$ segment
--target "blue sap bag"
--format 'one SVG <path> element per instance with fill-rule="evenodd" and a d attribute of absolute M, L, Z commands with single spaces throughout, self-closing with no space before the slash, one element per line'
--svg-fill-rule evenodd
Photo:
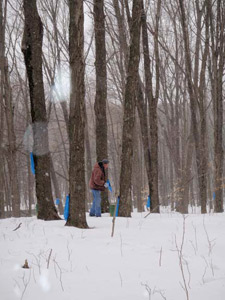
<path fill-rule="evenodd" d="M 70 199 L 68 194 L 66 197 L 66 201 L 64 211 L 64 219 L 67 220 L 69 215 L 69 201 Z"/>

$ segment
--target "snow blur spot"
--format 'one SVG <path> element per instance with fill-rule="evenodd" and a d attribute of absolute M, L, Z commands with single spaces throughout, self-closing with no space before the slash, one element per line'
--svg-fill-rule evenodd
<path fill-rule="evenodd" d="M 25 148 L 27 151 L 32 152 L 33 150 L 33 132 L 32 127 L 33 126 L 29 125 L 26 130 L 23 138 L 23 144 Z"/>
<path fill-rule="evenodd" d="M 52 85 L 51 90 L 51 101 L 55 103 L 60 102 L 66 101 L 69 99 L 70 95 L 70 72 L 58 67 L 54 81 L 54 85 Z"/>
<path fill-rule="evenodd" d="M 48 292 L 51 288 L 51 286 L 49 280 L 49 271 L 46 269 L 45 269 L 41 271 L 41 274 L 39 279 L 39 283 L 41 287 L 44 292 Z"/>
<path fill-rule="evenodd" d="M 43 122 L 37 122 L 28 126 L 25 132 L 23 139 L 23 143 L 24 147 L 27 151 L 32 152 L 37 156 L 40 156 L 48 153 L 49 151 L 48 131 L 48 127 L 47 123 Z"/>

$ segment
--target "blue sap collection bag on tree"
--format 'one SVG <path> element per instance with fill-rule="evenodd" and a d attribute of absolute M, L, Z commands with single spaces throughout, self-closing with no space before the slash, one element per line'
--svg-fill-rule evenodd
<path fill-rule="evenodd" d="M 150 208 L 150 196 L 149 194 L 147 201 L 146 207 L 149 208 Z"/>
<path fill-rule="evenodd" d="M 66 201 L 64 211 L 64 219 L 67 220 L 69 215 L 69 201 L 70 199 L 68 194 L 66 197 Z"/>
<path fill-rule="evenodd" d="M 111 193 L 112 192 L 112 188 L 109 180 L 108 178 L 107 181 L 106 181 L 108 185 L 108 189 Z"/>
<path fill-rule="evenodd" d="M 31 170 L 34 175 L 35 175 L 35 168 L 33 154 L 34 153 L 30 152 L 30 156 Z"/>

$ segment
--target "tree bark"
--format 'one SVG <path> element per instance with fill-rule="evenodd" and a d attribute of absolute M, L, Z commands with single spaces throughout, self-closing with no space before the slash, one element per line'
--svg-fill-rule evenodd
<path fill-rule="evenodd" d="M 63 215 L 64 210 L 63 209 L 62 200 L 62 196 L 61 198 L 62 192 L 61 194 L 59 186 L 55 171 L 54 167 L 54 163 L 53 162 L 52 157 L 50 157 L 50 169 L 51 173 L 52 185 L 53 185 L 55 194 L 55 198 L 58 198 L 60 200 L 59 203 L 58 208 L 60 215 Z"/>
<path fill-rule="evenodd" d="M 130 33 L 131 39 L 129 57 L 126 86 L 125 88 L 124 111 L 123 122 L 122 145 L 121 165 L 120 176 L 120 199 L 119 216 L 127 217 L 131 217 L 132 204 L 130 200 L 131 177 L 133 149 L 133 131 L 135 116 L 135 103 L 136 91 L 138 80 L 138 72 L 140 56 L 140 34 L 141 20 L 142 4 L 141 0 L 133 0 L 132 19 Z"/>
<path fill-rule="evenodd" d="M 1 42 L 0 49 L 0 55 L 1 87 L 1 111 L 3 115 L 5 111 L 5 117 L 8 141 L 7 142 L 8 147 L 5 153 L 7 160 L 8 167 L 9 173 L 9 182 L 11 194 L 12 212 L 13 217 L 20 217 L 20 196 L 18 180 L 17 159 L 16 138 L 15 134 L 14 119 L 14 109 L 12 101 L 12 94 L 8 70 L 8 62 L 5 56 L 5 29 L 6 19 L 7 5 L 7 1 L 5 1 L 4 12 L 3 16 L 3 11 L 2 0 L 0 6 L 0 38 Z M 1 131 L 4 127 L 4 123 L 2 123 Z M 3 159 L 3 153 L 1 148 L 1 155 Z M 3 140 L 1 140 L 1 145 L 3 145 Z M 4 118 L 1 121 L 4 122 Z"/>
<path fill-rule="evenodd" d="M 4 39 L 5 33 L 4 35 L 5 30 L 4 25 L 2 0 L 0 0 L 0 77 L 0 129 L 0 178 L 0 218 L 3 218 L 5 214 L 4 211 L 5 194 L 4 191 L 4 156 L 2 147 L 3 143 L 4 123 L 4 108 L 3 104 L 4 84 L 4 52 L 5 52 L 4 48 L 4 43 L 5 37 Z"/>
<path fill-rule="evenodd" d="M 148 163 L 149 165 L 147 171 L 149 182 L 149 192 L 151 199 L 151 210 L 155 213 L 159 213 L 160 210 L 159 205 L 158 182 L 158 122 L 157 109 L 159 94 L 159 57 L 158 40 L 159 22 L 161 6 L 161 0 L 158 0 L 157 5 L 156 23 L 155 27 L 154 38 L 154 47 L 156 66 L 155 65 L 156 73 L 156 85 L 155 94 L 153 97 L 153 87 L 152 80 L 150 56 L 148 42 L 148 38 L 146 16 L 144 10 L 143 0 L 142 3 L 143 8 L 142 15 L 142 40 L 144 52 L 144 61 L 145 79 L 146 95 L 148 100 L 149 108 L 150 141 L 150 150 L 145 150 L 146 153 L 145 158 L 150 157 L 146 162 L 146 168 Z M 150 154 L 146 155 L 148 151 Z"/>
<path fill-rule="evenodd" d="M 195 64 L 195 73 L 193 77 L 192 72 L 192 66 L 190 50 L 189 43 L 189 37 L 187 29 L 187 23 L 185 9 L 183 0 L 179 0 L 179 4 L 184 42 L 185 59 L 186 69 L 186 73 L 188 85 L 188 89 L 190 100 L 191 119 L 192 121 L 193 135 L 195 144 L 196 160 L 197 167 L 198 181 L 200 195 L 201 209 L 201 213 L 206 213 L 207 192 L 206 171 L 206 165 L 207 165 L 205 153 L 206 151 L 205 145 L 206 133 L 204 101 L 204 97 L 202 87 L 204 87 L 205 75 L 205 68 L 204 64 L 206 61 L 205 55 L 207 58 L 207 43 L 204 50 L 205 54 L 203 56 L 204 60 L 202 64 L 202 83 L 198 86 L 196 78 L 198 74 L 198 64 Z M 196 42 L 196 47 L 195 60 L 199 60 L 199 49 L 198 44 L 200 40 L 199 36 L 200 34 L 199 24 L 198 23 Z M 197 119 L 197 110 L 199 111 L 201 120 L 201 126 L 199 130 Z M 198 15 L 198 18 L 201 26 L 201 15 Z"/>
<path fill-rule="evenodd" d="M 16 138 L 14 124 L 14 109 L 12 101 L 12 93 L 10 84 L 9 80 L 8 67 L 7 59 L 5 57 L 4 62 L 4 95 L 5 93 L 4 99 L 6 120 L 8 136 L 8 149 L 7 158 L 9 174 L 9 181 L 11 193 L 12 213 L 12 217 L 20 217 L 20 196 L 18 176 L 17 159 L 17 155 Z"/>
<path fill-rule="evenodd" d="M 47 117 L 44 92 L 42 68 L 42 52 L 43 30 L 43 26 L 37 10 L 36 0 L 23 0 L 24 8 L 24 13 L 25 19 L 24 32 L 22 44 L 22 51 L 24 55 L 26 68 L 29 84 L 32 122 L 33 126 L 34 148 L 35 180 L 36 178 L 36 191 L 38 210 L 37 218 L 45 220 L 56 220 L 60 219 L 55 208 L 52 196 L 50 173 L 50 156 L 48 144 L 48 134 Z M 44 153 L 39 153 L 40 146 L 45 148 Z"/>
<path fill-rule="evenodd" d="M 92 166 L 91 149 L 89 134 L 88 123 L 86 107 L 85 105 L 85 125 L 86 123 L 85 130 L 85 149 L 86 167 L 86 185 L 88 186 L 92 171 Z M 92 196 L 89 189 L 86 189 L 86 211 L 88 211 L 88 204 L 91 204 L 92 200 Z"/>
<path fill-rule="evenodd" d="M 84 147 L 85 139 L 85 112 L 84 99 L 85 95 L 84 82 L 84 23 L 83 0 L 69 0 L 70 25 L 69 26 L 69 52 L 70 58 L 71 80 L 70 110 L 69 121 L 70 160 L 69 169 L 69 183 L 70 199 L 69 216 L 66 225 L 69 226 L 74 226 L 80 228 L 89 228 L 86 221 L 85 206 L 86 189 L 85 182 L 85 145 Z"/>
<path fill-rule="evenodd" d="M 225 7 L 221 0 L 218 0 L 216 4 L 216 15 L 213 15 L 213 6 L 210 0 L 209 0 L 208 9 L 209 9 L 211 34 L 211 42 L 212 46 L 211 51 L 211 64 L 212 66 L 210 72 L 211 76 L 212 96 L 213 101 L 214 123 L 214 190 L 215 196 L 214 211 L 219 213 L 224 211 L 223 204 L 223 187 L 224 183 L 223 176 L 223 163 L 224 159 L 223 154 L 224 154 L 223 145 L 223 83 L 223 77 L 225 61 L 225 38 L 224 34 L 225 28 Z M 215 25 L 213 19 L 217 20 Z"/>
<path fill-rule="evenodd" d="M 94 15 L 95 37 L 95 53 L 96 58 L 95 62 L 96 76 L 96 92 L 94 108 L 95 109 L 96 125 L 96 149 L 97 161 L 101 161 L 103 159 L 108 157 L 107 136 L 107 121 L 106 112 L 107 90 L 107 81 L 106 58 L 105 33 L 105 25 L 104 4 L 104 0 L 94 0 Z M 102 201 L 101 206 L 102 212 L 109 212 L 108 192 L 102 192 Z"/>

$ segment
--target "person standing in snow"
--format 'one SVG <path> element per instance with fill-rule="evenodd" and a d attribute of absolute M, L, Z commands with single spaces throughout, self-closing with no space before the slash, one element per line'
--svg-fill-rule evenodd
<path fill-rule="evenodd" d="M 95 164 L 92 173 L 89 183 L 89 186 L 92 192 L 93 196 L 93 202 L 90 210 L 90 214 L 88 215 L 92 216 L 101 217 L 101 191 L 103 191 L 109 186 L 106 182 L 106 178 L 105 171 L 108 167 L 109 162 L 107 159 L 103 159 L 103 160 Z"/>

